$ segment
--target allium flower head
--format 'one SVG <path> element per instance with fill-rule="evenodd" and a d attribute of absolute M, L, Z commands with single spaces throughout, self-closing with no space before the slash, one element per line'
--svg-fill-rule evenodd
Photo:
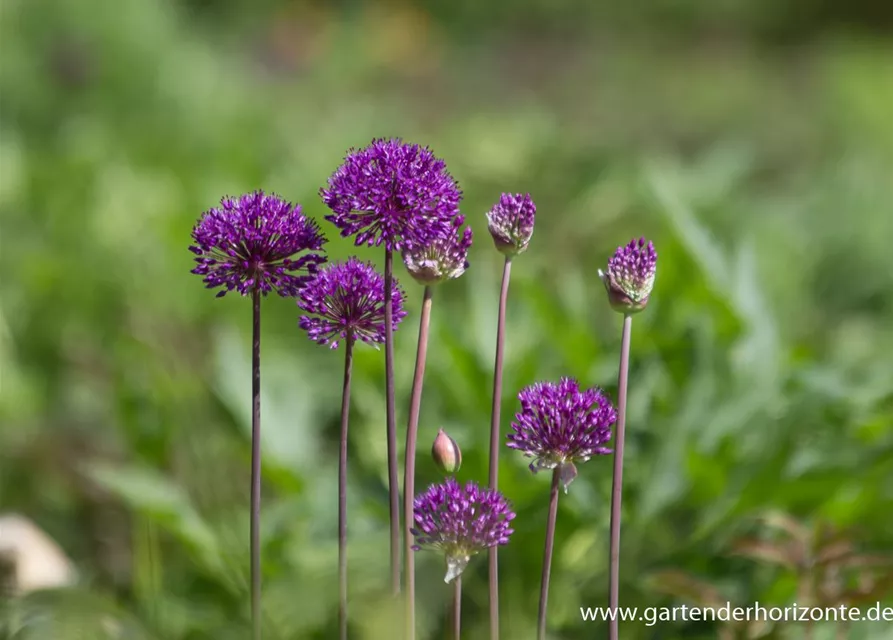
<path fill-rule="evenodd" d="M 196 255 L 195 262 L 199 265 L 191 272 L 203 276 L 207 288 L 225 287 L 216 296 L 221 297 L 234 289 L 244 296 L 256 290 L 265 295 L 275 289 L 282 297 L 295 296 L 326 258 L 318 252 L 326 241 L 315 222 L 302 215 L 301 205 L 293 205 L 272 194 L 266 196 L 262 190 L 235 198 L 223 197 L 220 207 L 205 212 L 192 231 L 193 245 L 188 248 Z"/>
<path fill-rule="evenodd" d="M 526 251 L 534 230 L 536 207 L 529 194 L 515 194 L 503 193 L 498 203 L 487 213 L 489 231 L 498 250 L 505 255 L 512 256 Z"/>
<path fill-rule="evenodd" d="M 651 241 L 646 243 L 645 237 L 630 241 L 626 246 L 619 247 L 608 263 L 607 272 L 598 272 L 606 288 L 611 306 L 616 310 L 623 313 L 634 313 L 645 309 L 655 282 L 657 254 Z"/>
<path fill-rule="evenodd" d="M 457 215 L 452 222 L 453 230 L 449 235 L 443 238 L 436 238 L 428 244 L 402 251 L 404 263 L 410 275 L 419 283 L 423 285 L 431 285 L 461 276 L 468 267 L 467 254 L 472 244 L 473 234 L 470 226 L 460 231 L 460 227 L 464 222 L 464 216 Z"/>
<path fill-rule="evenodd" d="M 300 318 L 299 326 L 307 332 L 310 338 L 320 344 L 327 344 L 333 349 L 338 347 L 339 341 L 349 336 L 370 344 L 383 343 L 385 339 L 384 312 L 384 278 L 369 264 L 351 257 L 345 262 L 329 264 L 320 269 L 316 276 L 300 292 L 297 299 L 297 306 L 308 314 Z M 392 304 L 394 329 L 406 315 L 403 305 L 403 293 L 395 278 L 392 287 Z"/>
<path fill-rule="evenodd" d="M 433 485 L 425 492 L 414 499 L 414 515 L 415 527 L 410 530 L 415 538 L 414 551 L 426 548 L 442 551 L 445 555 L 447 567 L 445 582 L 451 582 L 463 572 L 472 556 L 489 547 L 507 544 L 512 531 L 509 524 L 515 517 L 510 504 L 501 493 L 495 490 L 480 487 L 477 483 L 469 482 L 462 487 L 454 478 L 448 478 L 445 483 Z"/>
<path fill-rule="evenodd" d="M 521 409 L 515 416 L 506 446 L 523 452 L 527 456 L 535 459 L 529 466 L 533 474 L 543 469 L 559 469 L 565 492 L 577 473 L 575 463 L 588 461 L 593 455 L 611 454 L 611 450 L 604 446 L 612 438 L 612 425 L 617 421 L 617 413 L 609 400 L 599 388 L 581 390 L 577 381 L 571 378 L 562 378 L 559 383 L 545 382 L 536 383 L 525 388 L 519 394 Z"/>
<path fill-rule="evenodd" d="M 396 139 L 387 140 L 379 139 L 362 149 L 350 151 L 344 162 L 329 179 L 328 188 L 321 190 L 322 199 L 334 213 L 325 218 L 340 228 L 342 237 L 356 235 L 355 245 L 380 246 L 383 242 L 387 249 L 397 251 L 426 245 L 436 238 L 445 237 L 453 230 L 451 223 L 457 213 L 462 194 L 456 182 L 448 172 L 444 161 L 436 157 L 430 149 Z"/>

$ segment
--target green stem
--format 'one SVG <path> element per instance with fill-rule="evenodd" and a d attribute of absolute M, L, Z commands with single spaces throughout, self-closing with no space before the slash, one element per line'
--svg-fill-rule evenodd
<path fill-rule="evenodd" d="M 340 640 L 347 640 L 348 624 L 348 618 L 347 605 L 348 601 L 347 548 L 347 466 L 348 432 L 353 349 L 354 339 L 352 335 L 348 334 L 345 340 L 345 358 L 341 413 L 341 425 L 339 459 L 338 488 L 338 532 L 339 550 L 338 559 L 339 581 L 339 634 Z"/>
<path fill-rule="evenodd" d="M 420 321 L 416 360 L 411 395 L 406 439 L 403 500 L 404 514 L 404 546 L 406 606 L 406 640 L 415 640 L 415 588 L 414 555 L 412 551 L 412 535 L 410 531 L 413 521 L 413 503 L 415 492 L 414 482 L 415 478 L 415 463 L 417 444 L 417 436 L 424 376 L 426 364 L 433 290 L 431 286 L 425 286 Z"/>
<path fill-rule="evenodd" d="M 254 640 L 260 640 L 262 633 L 261 602 L 261 571 L 260 526 L 261 474 L 261 449 L 260 394 L 260 291 L 256 288 L 253 292 L 252 359 L 252 444 L 251 467 L 251 507 L 250 530 L 251 568 L 251 609 Z"/>
<path fill-rule="evenodd" d="M 390 583 L 392 595 L 397 595 L 400 591 L 400 510 L 395 412 L 393 332 L 393 315 L 392 300 L 393 278 L 393 251 L 386 248 L 384 272 L 385 357 L 386 417 L 389 500 L 390 514 Z"/>
<path fill-rule="evenodd" d="M 461 609 L 462 587 L 462 578 L 460 574 L 453 582 L 454 587 L 452 613 L 452 627 L 454 640 L 461 640 Z"/>
<path fill-rule="evenodd" d="M 619 604 L 619 583 L 620 569 L 619 564 L 623 459 L 625 432 L 631 329 L 632 316 L 626 313 L 623 324 L 618 387 L 618 417 L 616 430 L 610 526 L 610 566 L 609 605 L 613 614 L 609 626 L 609 640 L 619 640 L 619 622 L 617 612 Z"/>
<path fill-rule="evenodd" d="M 506 256 L 505 260 L 499 301 L 496 350 L 494 368 L 493 393 L 491 411 L 489 466 L 489 487 L 495 491 L 498 487 L 498 467 L 500 440 L 500 415 L 502 395 L 504 351 L 507 301 L 511 271 L 511 257 Z M 497 546 L 489 548 L 489 592 L 490 640 L 498 640 L 500 631 L 499 618 L 498 559 Z"/>
<path fill-rule="evenodd" d="M 554 541 L 559 493 L 560 477 L 560 468 L 556 467 L 553 471 L 550 493 L 549 511 L 547 520 L 541 581 L 541 588 L 538 613 L 538 640 L 544 640 L 546 631 L 547 607 Z"/>

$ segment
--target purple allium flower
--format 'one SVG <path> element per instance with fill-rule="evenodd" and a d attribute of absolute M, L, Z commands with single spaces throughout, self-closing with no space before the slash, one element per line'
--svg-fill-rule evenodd
<path fill-rule="evenodd" d="M 521 411 L 516 414 L 511 426 L 513 432 L 508 435 L 507 447 L 524 452 L 525 456 L 535 458 L 529 469 L 534 473 L 544 469 L 559 468 L 565 492 L 576 475 L 575 462 L 584 462 L 594 455 L 610 454 L 612 450 L 603 446 L 612 438 L 612 425 L 617 421 L 617 413 L 606 395 L 597 387 L 581 390 L 576 380 L 565 377 L 559 383 L 545 382 L 536 383 L 527 387 L 520 392 Z"/>
<path fill-rule="evenodd" d="M 450 582 L 462 573 L 472 556 L 489 547 L 507 544 L 510 536 L 513 532 L 509 525 L 516 515 L 511 509 L 511 505 L 501 493 L 496 490 L 480 487 L 477 483 L 469 482 L 462 487 L 454 478 L 449 478 L 442 484 L 431 485 L 425 493 L 417 496 L 414 501 L 414 519 L 416 527 L 410 530 L 415 538 L 414 551 L 426 548 L 442 551 L 446 556 L 447 570 L 444 582 Z"/>
<path fill-rule="evenodd" d="M 505 255 L 512 256 L 526 251 L 534 230 L 536 206 L 529 194 L 515 194 L 503 193 L 498 203 L 487 213 L 489 231 L 498 250 Z"/>
<path fill-rule="evenodd" d="M 396 251 L 426 245 L 436 238 L 448 236 L 453 230 L 451 222 L 457 214 L 462 194 L 456 182 L 448 172 L 444 161 L 438 158 L 426 147 L 404 143 L 399 139 L 376 139 L 368 147 L 358 150 L 351 149 L 344 162 L 329 179 L 328 188 L 321 190 L 322 199 L 334 213 L 325 218 L 340 228 L 342 237 L 356 235 L 355 245 L 380 246 L 383 242 L 387 249 Z"/>
<path fill-rule="evenodd" d="M 612 308 L 623 313 L 634 313 L 645 309 L 655 282 L 657 254 L 651 241 L 646 243 L 645 237 L 629 242 L 626 246 L 618 248 L 608 263 L 607 272 L 599 270 L 598 274 L 605 285 Z"/>
<path fill-rule="evenodd" d="M 454 230 L 446 238 L 436 238 L 427 244 L 403 251 L 403 261 L 410 275 L 419 283 L 423 285 L 431 285 L 461 276 L 468 267 L 467 254 L 472 244 L 473 234 L 469 226 L 460 232 L 460 228 L 464 221 L 464 216 L 457 214 L 452 223 Z"/>
<path fill-rule="evenodd" d="M 307 331 L 309 337 L 319 344 L 327 344 L 333 349 L 337 348 L 341 339 L 346 339 L 348 335 L 367 343 L 383 343 L 385 339 L 384 312 L 384 278 L 369 264 L 352 257 L 345 262 L 329 264 L 321 268 L 314 279 L 305 285 L 298 295 L 297 302 L 298 307 L 309 314 L 300 318 L 299 326 Z M 392 303 L 394 328 L 407 314 L 403 307 L 404 294 L 395 278 L 392 285 Z"/>
<path fill-rule="evenodd" d="M 265 195 L 262 190 L 235 198 L 223 197 L 220 208 L 213 208 L 205 212 L 192 231 L 193 245 L 188 248 L 196 255 L 195 262 L 199 264 L 191 272 L 203 276 L 207 288 L 226 287 L 216 295 L 220 297 L 235 289 L 244 296 L 256 290 L 265 295 L 274 289 L 283 297 L 294 296 L 327 259 L 318 252 L 326 241 L 314 220 L 304 217 L 300 205 L 293 205 L 273 194 Z"/>

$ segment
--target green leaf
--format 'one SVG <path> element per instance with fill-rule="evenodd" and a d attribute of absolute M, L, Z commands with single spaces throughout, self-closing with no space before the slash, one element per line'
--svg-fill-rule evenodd
<path fill-rule="evenodd" d="M 193 507 L 188 497 L 179 486 L 156 470 L 146 468 L 113 466 L 94 462 L 87 469 L 87 474 L 107 491 L 117 497 L 134 510 L 152 519 L 187 546 L 198 561 L 205 567 L 219 576 L 222 572 L 222 564 L 218 548 L 218 541 L 213 530 L 207 525 Z"/>

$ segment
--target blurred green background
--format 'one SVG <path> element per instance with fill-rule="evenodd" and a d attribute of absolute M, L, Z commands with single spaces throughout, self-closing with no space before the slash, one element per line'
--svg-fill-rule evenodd
<path fill-rule="evenodd" d="M 0 635 L 31 640 L 246 638 L 247 630 L 250 303 L 233 295 L 218 301 L 191 273 L 190 226 L 222 196 L 262 188 L 299 202 L 316 218 L 326 214 L 317 192 L 348 149 L 387 135 L 431 145 L 465 189 L 463 210 L 478 235 L 466 276 L 436 292 L 420 437 L 419 488 L 439 478 L 425 452 L 440 426 L 461 444 L 465 460 L 459 478 L 485 480 L 500 258 L 487 235 L 484 214 L 503 191 L 531 192 L 540 216 L 529 252 L 516 260 L 510 291 L 503 429 L 508 428 L 520 387 L 570 374 L 615 394 L 621 318 L 608 309 L 597 274 L 616 246 L 639 234 L 654 239 L 661 259 L 652 303 L 634 322 L 623 529 L 621 604 L 640 607 L 696 604 L 893 605 L 893 206 L 893 4 L 879 0 L 834 3 L 806 0 L 662 0 L 634 3 L 582 0 L 323 2 L 224 0 L 3 0 L 0 15 L 0 302 L 0 514 L 21 514 L 56 540 L 78 572 L 70 588 L 24 590 L 12 577 L 18 557 L 9 525 L 0 531 L 0 567 L 6 567 Z M 263 336 L 265 639 L 334 638 L 336 626 L 336 466 L 341 358 L 301 335 L 293 302 L 275 297 L 265 300 Z M 355 359 L 349 506 L 352 638 L 393 638 L 386 589 L 387 519 L 382 352 L 362 347 Z M 581 621 L 579 607 L 606 605 L 610 457 L 587 462 L 560 507 L 549 616 L 550 638 L 579 639 L 605 636 L 606 625 Z M 520 454 L 502 451 L 501 485 L 519 511 L 515 536 L 501 556 L 503 638 L 533 638 L 549 478 L 530 474 Z M 889 638 L 890 623 L 729 625 L 675 621 L 659 625 L 623 624 L 622 638 Z M 448 597 L 438 557 L 418 556 L 420 638 L 443 638 Z M 399 437 L 402 447 L 421 291 L 404 276 L 411 312 L 396 334 Z M 486 559 L 478 557 L 465 575 L 464 625 L 469 639 L 487 638 Z M 356 251 L 325 222 L 332 259 Z M 355 253 L 381 263 L 380 252 L 363 248 Z"/>

